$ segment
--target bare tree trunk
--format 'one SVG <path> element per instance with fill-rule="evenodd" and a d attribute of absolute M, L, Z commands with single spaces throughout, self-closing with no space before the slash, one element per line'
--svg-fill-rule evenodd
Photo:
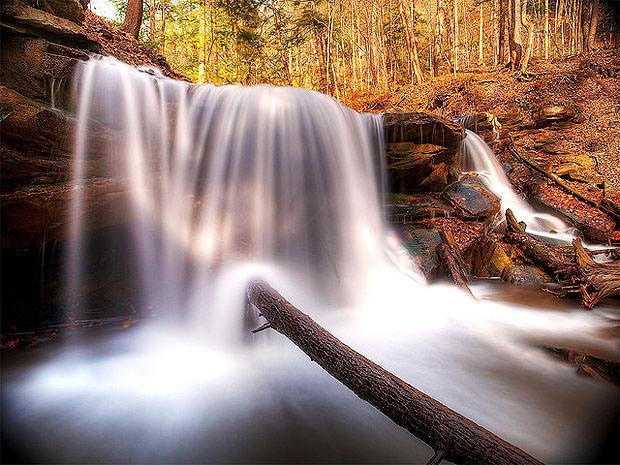
<path fill-rule="evenodd" d="M 206 69 L 207 65 L 206 63 L 207 55 L 206 38 L 207 32 L 206 9 L 206 0 L 200 0 L 199 5 L 199 24 L 200 28 L 199 37 L 199 55 L 198 78 L 199 82 L 202 83 L 206 82 Z"/>
<path fill-rule="evenodd" d="M 416 84 L 424 81 L 420 65 L 416 39 L 414 33 L 414 25 L 413 16 L 408 13 L 404 4 L 404 0 L 399 0 L 399 11 L 404 32 L 407 48 L 408 59 L 412 72 L 412 77 Z"/>
<path fill-rule="evenodd" d="M 453 71 L 455 78 L 458 71 L 459 65 L 458 54 L 459 56 L 459 44 L 458 5 L 458 0 L 453 0 L 453 15 L 454 13 L 453 22 Z"/>
<path fill-rule="evenodd" d="M 285 82 L 287 85 L 291 85 L 291 76 L 288 55 L 287 57 L 286 48 L 284 42 L 282 38 L 282 23 L 280 10 L 280 6 L 275 4 L 275 0 L 271 0 L 271 6 L 274 17 L 274 26 L 276 34 L 276 39 L 278 44 L 280 60 L 284 71 L 285 78 Z"/>
<path fill-rule="evenodd" d="M 161 53 L 164 54 L 166 50 L 166 14 L 165 5 L 161 4 L 161 30 L 162 36 L 161 49 Z"/>
<path fill-rule="evenodd" d="M 508 0 L 498 0 L 498 5 L 499 9 L 498 13 L 499 19 L 498 48 L 497 57 L 498 64 L 504 63 L 505 59 L 505 53 L 507 21 L 507 14 Z"/>
<path fill-rule="evenodd" d="M 549 25 L 549 0 L 545 0 L 544 9 L 544 56 L 547 61 L 549 57 L 550 34 Z"/>
<path fill-rule="evenodd" d="M 149 20 L 149 39 L 151 43 L 154 43 L 156 39 L 156 0 L 149 0 L 148 4 Z"/>
<path fill-rule="evenodd" d="M 444 21 L 445 21 L 443 8 L 443 4 L 442 0 L 437 0 L 436 4 L 437 6 L 438 35 L 438 46 L 437 51 L 435 54 L 435 64 L 436 68 L 435 72 L 436 76 L 439 72 L 439 64 L 440 62 L 439 57 L 443 56 L 444 50 L 443 41 L 444 27 Z"/>
<path fill-rule="evenodd" d="M 520 69 L 523 56 L 523 46 L 521 36 L 521 17 L 522 11 L 521 0 L 508 0 L 509 4 L 509 37 L 510 59 L 510 68 L 515 71 Z"/>
<path fill-rule="evenodd" d="M 589 54 L 594 50 L 595 46 L 595 42 L 598 23 L 599 11 L 599 0 L 592 0 L 591 9 L 591 14 L 587 39 L 586 44 L 586 50 Z"/>
<path fill-rule="evenodd" d="M 492 54 L 493 58 L 493 65 L 497 67 L 499 60 L 500 41 L 499 20 L 499 9 L 500 7 L 499 0 L 493 0 L 492 13 L 493 40 Z"/>
<path fill-rule="evenodd" d="M 559 6 L 561 22 L 561 42 L 562 40 L 561 54 L 562 58 L 565 54 L 565 22 L 564 18 L 565 18 L 564 12 L 565 6 L 565 0 L 559 0 Z"/>
<path fill-rule="evenodd" d="M 465 62 L 466 68 L 470 68 L 470 49 L 471 51 L 469 40 L 469 32 L 467 18 L 467 12 L 465 4 L 465 0 L 462 0 L 462 5 L 463 21 L 462 23 L 463 27 L 461 28 L 463 32 L 465 42 L 464 46 L 465 58 Z"/>
<path fill-rule="evenodd" d="M 483 64 L 484 59 L 483 52 L 483 3 L 481 2 L 479 6 L 479 30 L 478 53 L 478 60 L 477 64 L 479 65 Z"/>
<path fill-rule="evenodd" d="M 522 26 L 526 28 L 528 32 L 527 44 L 518 70 L 522 73 L 525 73 L 527 69 L 532 50 L 534 35 L 534 23 L 528 19 L 527 10 L 527 0 L 525 2 L 522 6 L 521 13 L 521 22 Z"/>
<path fill-rule="evenodd" d="M 332 5 L 332 1 L 328 0 L 328 24 L 327 31 L 326 52 L 325 75 L 327 86 L 327 93 L 331 95 L 331 89 L 332 89 L 330 73 L 331 59 L 331 50 L 332 28 L 333 24 Z"/>
<path fill-rule="evenodd" d="M 126 9 L 124 21 L 122 25 L 122 29 L 127 32 L 133 37 L 137 39 L 138 38 L 142 22 L 143 12 L 143 0 L 128 0 L 127 9 Z"/>

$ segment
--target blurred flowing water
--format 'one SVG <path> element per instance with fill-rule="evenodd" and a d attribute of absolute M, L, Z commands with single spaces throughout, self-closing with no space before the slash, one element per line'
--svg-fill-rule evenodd
<path fill-rule="evenodd" d="M 512 210 L 518 220 L 527 223 L 527 231 L 535 235 L 566 242 L 570 242 L 577 234 L 577 230 L 562 219 L 552 214 L 540 212 L 535 209 L 522 197 L 515 191 L 500 162 L 496 157 L 491 149 L 481 137 L 472 130 L 466 129 L 466 135 L 461 147 L 461 157 L 465 169 L 477 172 L 483 179 L 488 189 L 501 199 L 503 213 L 508 207 Z"/>
<path fill-rule="evenodd" d="M 114 136 L 106 141 L 104 160 L 108 172 L 125 187 L 117 208 L 126 209 L 133 236 L 126 260 L 137 264 L 135 300 L 139 310 L 159 316 L 125 331 L 103 331 L 63 341 L 7 359 L 3 376 L 3 427 L 14 450 L 34 461 L 72 463 L 425 463 L 433 451 L 377 412 L 308 360 L 292 343 L 271 330 L 252 335 L 248 330 L 261 322 L 245 308 L 245 288 L 249 280 L 260 276 L 346 343 L 420 389 L 542 459 L 552 462 L 591 461 L 617 412 L 617 389 L 576 375 L 574 367 L 557 362 L 536 346 L 543 344 L 574 349 L 617 360 L 617 339 L 604 336 L 618 318 L 618 309 L 604 306 L 591 313 L 543 294 L 521 289 L 516 296 L 490 282 L 473 286 L 478 302 L 451 286 L 426 284 L 382 219 L 382 127 L 380 117 L 356 113 L 320 93 L 294 88 L 190 85 L 140 71 L 107 58 L 82 64 L 77 79 L 78 130 L 73 178 L 83 182 L 94 160 L 89 128 L 94 120 L 112 129 Z M 88 207 L 87 185 L 73 192 L 71 246 L 67 267 L 68 307 L 78 313 L 88 305 L 81 296 L 90 248 L 85 238 Z"/>

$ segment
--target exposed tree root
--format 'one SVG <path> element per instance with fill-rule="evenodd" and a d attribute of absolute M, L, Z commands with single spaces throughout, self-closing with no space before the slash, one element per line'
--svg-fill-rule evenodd
<path fill-rule="evenodd" d="M 603 264 L 595 262 L 590 256 L 584 248 L 579 237 L 573 240 L 576 261 L 581 278 L 581 284 L 580 289 L 582 297 L 582 302 L 585 307 L 591 309 L 604 298 L 614 296 L 620 295 L 620 264 Z"/>

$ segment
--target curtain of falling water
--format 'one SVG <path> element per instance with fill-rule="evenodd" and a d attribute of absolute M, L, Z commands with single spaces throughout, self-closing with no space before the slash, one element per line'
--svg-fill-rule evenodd
<path fill-rule="evenodd" d="M 509 208 L 514 212 L 517 219 L 525 222 L 528 226 L 528 232 L 541 236 L 567 241 L 572 240 L 575 236 L 575 229 L 559 218 L 553 215 L 536 211 L 530 204 L 515 191 L 501 164 L 485 141 L 473 131 L 466 129 L 466 136 L 461 147 L 461 158 L 465 169 L 474 171 L 480 174 L 488 188 L 501 199 L 503 212 Z"/>
<path fill-rule="evenodd" d="M 73 175 L 79 186 L 73 196 L 69 266 L 69 296 L 79 296 L 81 265 L 88 255 L 81 244 L 89 208 L 86 198 L 89 185 L 79 184 L 92 151 L 89 120 L 95 120 L 111 130 L 103 153 L 113 178 L 123 184 L 140 268 L 141 292 L 140 305 L 207 321 L 218 337 L 226 339 L 240 329 L 243 289 L 248 276 L 230 285 L 231 269 L 247 261 L 258 262 L 303 285 L 307 295 L 325 296 L 335 304 L 363 297 L 368 272 L 386 259 L 387 247 L 383 222 L 377 154 L 382 153 L 383 135 L 380 117 L 353 112 L 329 97 L 313 91 L 288 87 L 198 86 L 162 78 L 106 58 L 89 60 L 80 66 L 77 79 L 78 129 Z"/>

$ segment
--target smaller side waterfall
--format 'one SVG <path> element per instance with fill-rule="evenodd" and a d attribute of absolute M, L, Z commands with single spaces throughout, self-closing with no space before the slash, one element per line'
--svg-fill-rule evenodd
<path fill-rule="evenodd" d="M 525 222 L 528 227 L 528 232 L 537 235 L 563 241 L 571 241 L 576 235 L 576 230 L 560 218 L 551 214 L 536 211 L 528 202 L 515 191 L 502 166 L 491 149 L 481 137 L 473 131 L 466 129 L 466 136 L 460 148 L 463 166 L 465 170 L 478 172 L 488 189 L 501 199 L 502 211 L 510 208 L 518 219 Z"/>

